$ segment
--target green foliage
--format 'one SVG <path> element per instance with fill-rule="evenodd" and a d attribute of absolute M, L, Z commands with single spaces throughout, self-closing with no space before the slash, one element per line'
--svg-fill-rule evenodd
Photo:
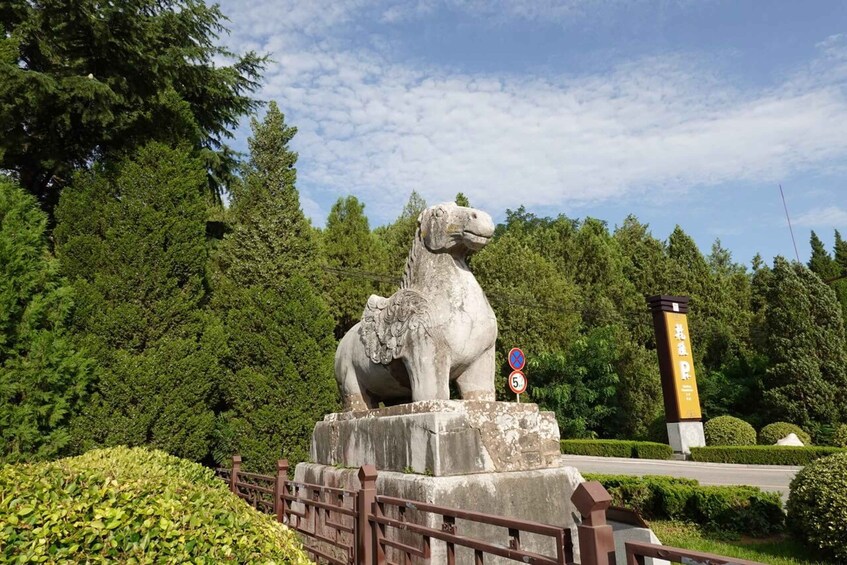
<path fill-rule="evenodd" d="M 728 531 L 754 536 L 771 534 L 783 530 L 785 518 L 778 493 L 766 493 L 756 487 L 742 486 L 701 486 L 696 480 L 661 476 L 596 475 L 587 473 L 586 480 L 598 480 L 608 491 L 611 496 L 613 505 L 631 508 L 647 519 L 669 519 L 695 522 L 710 530 Z"/>
<path fill-rule="evenodd" d="M 31 465 L 10 465 L 0 468 L 0 559 L 10 562 L 187 562 L 197 563 L 240 562 L 279 562 L 305 564 L 309 562 L 293 532 L 266 515 L 257 512 L 229 492 L 226 485 L 205 467 L 156 451 L 120 447 L 90 452 L 80 457 Z"/>
<path fill-rule="evenodd" d="M 760 430 L 758 441 L 759 445 L 775 445 L 781 439 L 793 432 L 803 442 L 804 446 L 808 446 L 812 444 L 810 435 L 799 427 L 793 424 L 784 422 L 776 422 L 767 425 Z"/>
<path fill-rule="evenodd" d="M 217 402 L 217 385 L 221 379 L 218 356 L 224 345 L 219 322 L 200 310 L 206 298 L 205 206 L 202 195 L 208 184 L 202 164 L 188 149 L 173 149 L 155 142 L 141 149 L 134 158 L 78 175 L 72 187 L 65 191 L 57 211 L 56 247 L 64 272 L 71 281 L 78 301 L 74 321 L 78 341 L 89 346 L 104 369 L 91 399 L 73 429 L 78 450 L 100 445 L 147 444 L 199 461 L 209 453 L 214 424 L 213 408 Z"/>
<path fill-rule="evenodd" d="M 799 472 L 791 482 L 789 498 L 787 507 L 789 523 L 794 531 L 811 546 L 821 551 L 836 562 L 844 562 L 847 558 L 847 453 L 841 453 L 812 462 Z"/>
<path fill-rule="evenodd" d="M 587 440 L 574 439 L 570 440 L 561 440 L 561 451 L 566 454 L 647 459 L 669 459 L 673 454 L 673 450 L 669 445 L 660 443 L 622 440 Z"/>
<path fill-rule="evenodd" d="M 409 199 L 399 217 L 391 224 L 377 228 L 374 233 L 386 251 L 387 255 L 387 267 L 384 271 L 389 277 L 401 278 L 405 269 L 407 257 L 417 229 L 417 219 L 421 212 L 427 208 L 427 203 L 416 191 L 412 191 Z"/>
<path fill-rule="evenodd" d="M 321 236 L 321 254 L 327 268 L 323 276 L 324 293 L 335 322 L 335 335 L 339 338 L 360 320 L 369 296 L 378 292 L 377 285 L 367 277 L 369 273 L 381 273 L 385 269 L 386 253 L 381 244 L 370 231 L 367 218 L 364 214 L 364 206 L 353 195 L 340 199 L 334 204 L 327 220 L 326 227 Z"/>
<path fill-rule="evenodd" d="M 66 453 L 69 446 L 69 422 L 88 397 L 88 386 L 96 371 L 93 360 L 72 345 L 68 329 L 74 301 L 71 290 L 57 274 L 57 263 L 48 253 L 45 233 L 47 219 L 34 198 L 4 178 L 0 176 L 0 461 L 12 462 L 53 458 Z"/>
<path fill-rule="evenodd" d="M 835 447 L 805 446 L 747 445 L 749 446 L 735 446 L 697 447 L 691 448 L 691 457 L 692 461 L 707 462 L 746 464 L 801 466 L 818 459 L 844 450 Z"/>
<path fill-rule="evenodd" d="M 272 104 L 263 122 L 253 121 L 250 161 L 244 183 L 233 193 L 233 227 L 218 248 L 211 307 L 222 319 L 226 342 L 221 357 L 226 376 L 221 383 L 222 403 L 216 433 L 215 459 L 220 462 L 239 452 L 253 470 L 271 471 L 280 457 L 287 457 L 293 465 L 307 458 L 313 423 L 337 408 L 337 387 L 333 377 L 334 322 L 317 286 L 321 278 L 314 234 L 300 207 L 294 165 L 297 157 L 287 149 L 295 130 L 284 123 L 284 116 Z"/>
<path fill-rule="evenodd" d="M 833 436 L 832 441 L 833 445 L 838 447 L 847 448 L 847 424 L 842 424 L 837 427 Z"/>
<path fill-rule="evenodd" d="M 754 428 L 749 424 L 741 419 L 730 416 L 720 416 L 707 421 L 704 426 L 705 437 L 707 445 L 712 446 L 733 446 L 756 445 L 756 433 Z"/>
<path fill-rule="evenodd" d="M 599 328 L 590 332 L 587 336 L 578 338 L 564 354 L 543 354 L 529 359 L 527 369 L 534 379 L 530 395 L 540 406 L 555 413 L 563 438 L 577 438 L 589 436 L 591 430 L 603 430 L 605 421 L 614 413 L 613 399 L 619 379 L 613 364 L 616 357 L 614 335 L 610 328 Z"/>
<path fill-rule="evenodd" d="M 794 422 L 807 430 L 817 425 L 843 421 L 847 416 L 847 347 L 842 316 L 834 291 L 807 268 L 778 257 L 765 282 L 764 332 L 763 349 L 769 360 L 769 367 L 764 377 L 764 406 L 771 420 Z"/>
<path fill-rule="evenodd" d="M 5 129 L 0 144 L 0 168 L 15 171 L 22 185 L 51 210 L 75 170 L 84 169 L 93 157 L 118 157 L 129 154 L 153 139 L 168 143 L 187 142 L 203 153 L 204 163 L 218 180 L 226 182 L 235 165 L 234 153 L 222 143 L 241 116 L 258 106 L 250 96 L 256 90 L 264 60 L 251 52 L 240 57 L 214 44 L 221 33 L 226 33 L 220 9 L 197 0 L 152 0 L 101 2 L 94 0 L 47 0 L 35 2 L 16 0 L 1 7 L 4 36 L 3 56 L 0 60 L 0 121 Z"/>
<path fill-rule="evenodd" d="M 459 206 L 470 207 L 470 203 L 469 200 L 465 194 L 461 192 L 456 194 L 455 203 Z"/>

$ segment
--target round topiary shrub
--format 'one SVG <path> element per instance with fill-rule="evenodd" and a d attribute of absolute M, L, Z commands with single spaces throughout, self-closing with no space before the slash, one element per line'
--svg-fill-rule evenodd
<path fill-rule="evenodd" d="M 804 467 L 795 477 L 790 484 L 790 493 L 787 508 L 789 524 L 793 532 L 811 546 L 819 550 L 833 562 L 840 563 L 847 562 L 847 453 L 839 453 L 813 462 Z"/>
<path fill-rule="evenodd" d="M 753 427 L 748 423 L 738 418 L 730 416 L 720 416 L 707 421 L 704 428 L 706 442 L 708 446 L 730 446 L 737 445 L 739 446 L 756 444 L 756 433 Z"/>
<path fill-rule="evenodd" d="M 785 422 L 777 422 L 766 425 L 759 431 L 759 437 L 758 441 L 759 445 L 774 445 L 779 441 L 791 433 L 796 434 L 799 439 L 807 446 L 813 444 L 810 435 L 797 425 Z"/>
<path fill-rule="evenodd" d="M 93 451 L 79 457 L 30 465 L 6 465 L 0 469 L 0 562 L 55 562 L 234 563 L 272 562 L 299 564 L 310 563 L 293 533 L 270 516 L 259 513 L 229 492 L 226 483 L 216 478 L 209 468 L 157 451 L 120 447 Z"/>
<path fill-rule="evenodd" d="M 842 447 L 847 448 L 847 424 L 842 424 L 837 427 L 832 440 L 834 445 L 838 447 Z"/>

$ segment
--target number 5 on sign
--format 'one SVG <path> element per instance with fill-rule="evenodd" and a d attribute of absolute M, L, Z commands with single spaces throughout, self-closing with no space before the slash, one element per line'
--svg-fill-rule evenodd
<path fill-rule="evenodd" d="M 524 373 L 518 370 L 514 370 L 509 376 L 508 383 L 510 388 L 517 396 L 517 401 L 520 402 L 520 394 L 526 391 L 527 385 L 527 379 Z"/>

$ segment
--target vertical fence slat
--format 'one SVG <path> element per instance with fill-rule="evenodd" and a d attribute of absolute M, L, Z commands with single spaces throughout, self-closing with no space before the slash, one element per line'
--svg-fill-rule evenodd
<path fill-rule="evenodd" d="M 232 469 L 230 479 L 230 484 L 231 492 L 238 494 L 237 485 L 238 478 L 238 474 L 240 470 L 242 459 L 240 455 L 233 455 L 232 460 Z"/>
<path fill-rule="evenodd" d="M 372 465 L 363 465 L 358 472 L 358 477 L 360 481 L 360 490 L 357 497 L 358 509 L 358 535 L 357 546 L 359 563 L 363 565 L 373 565 L 375 557 L 383 555 L 379 544 L 376 539 L 374 528 L 370 520 L 371 515 L 374 511 L 377 473 L 376 468 Z"/>
<path fill-rule="evenodd" d="M 282 497 L 286 490 L 285 483 L 287 480 L 289 465 L 287 459 L 280 459 L 277 463 L 277 472 L 276 481 L 274 487 L 274 503 L 273 508 L 278 522 L 283 523 L 284 521 L 284 513 L 285 505 Z"/>

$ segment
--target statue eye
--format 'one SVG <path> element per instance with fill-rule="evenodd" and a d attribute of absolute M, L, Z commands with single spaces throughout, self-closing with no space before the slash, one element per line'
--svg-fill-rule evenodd
<path fill-rule="evenodd" d="M 436 218 L 440 218 L 443 217 L 444 213 L 444 209 L 440 208 L 438 208 L 435 214 Z"/>

